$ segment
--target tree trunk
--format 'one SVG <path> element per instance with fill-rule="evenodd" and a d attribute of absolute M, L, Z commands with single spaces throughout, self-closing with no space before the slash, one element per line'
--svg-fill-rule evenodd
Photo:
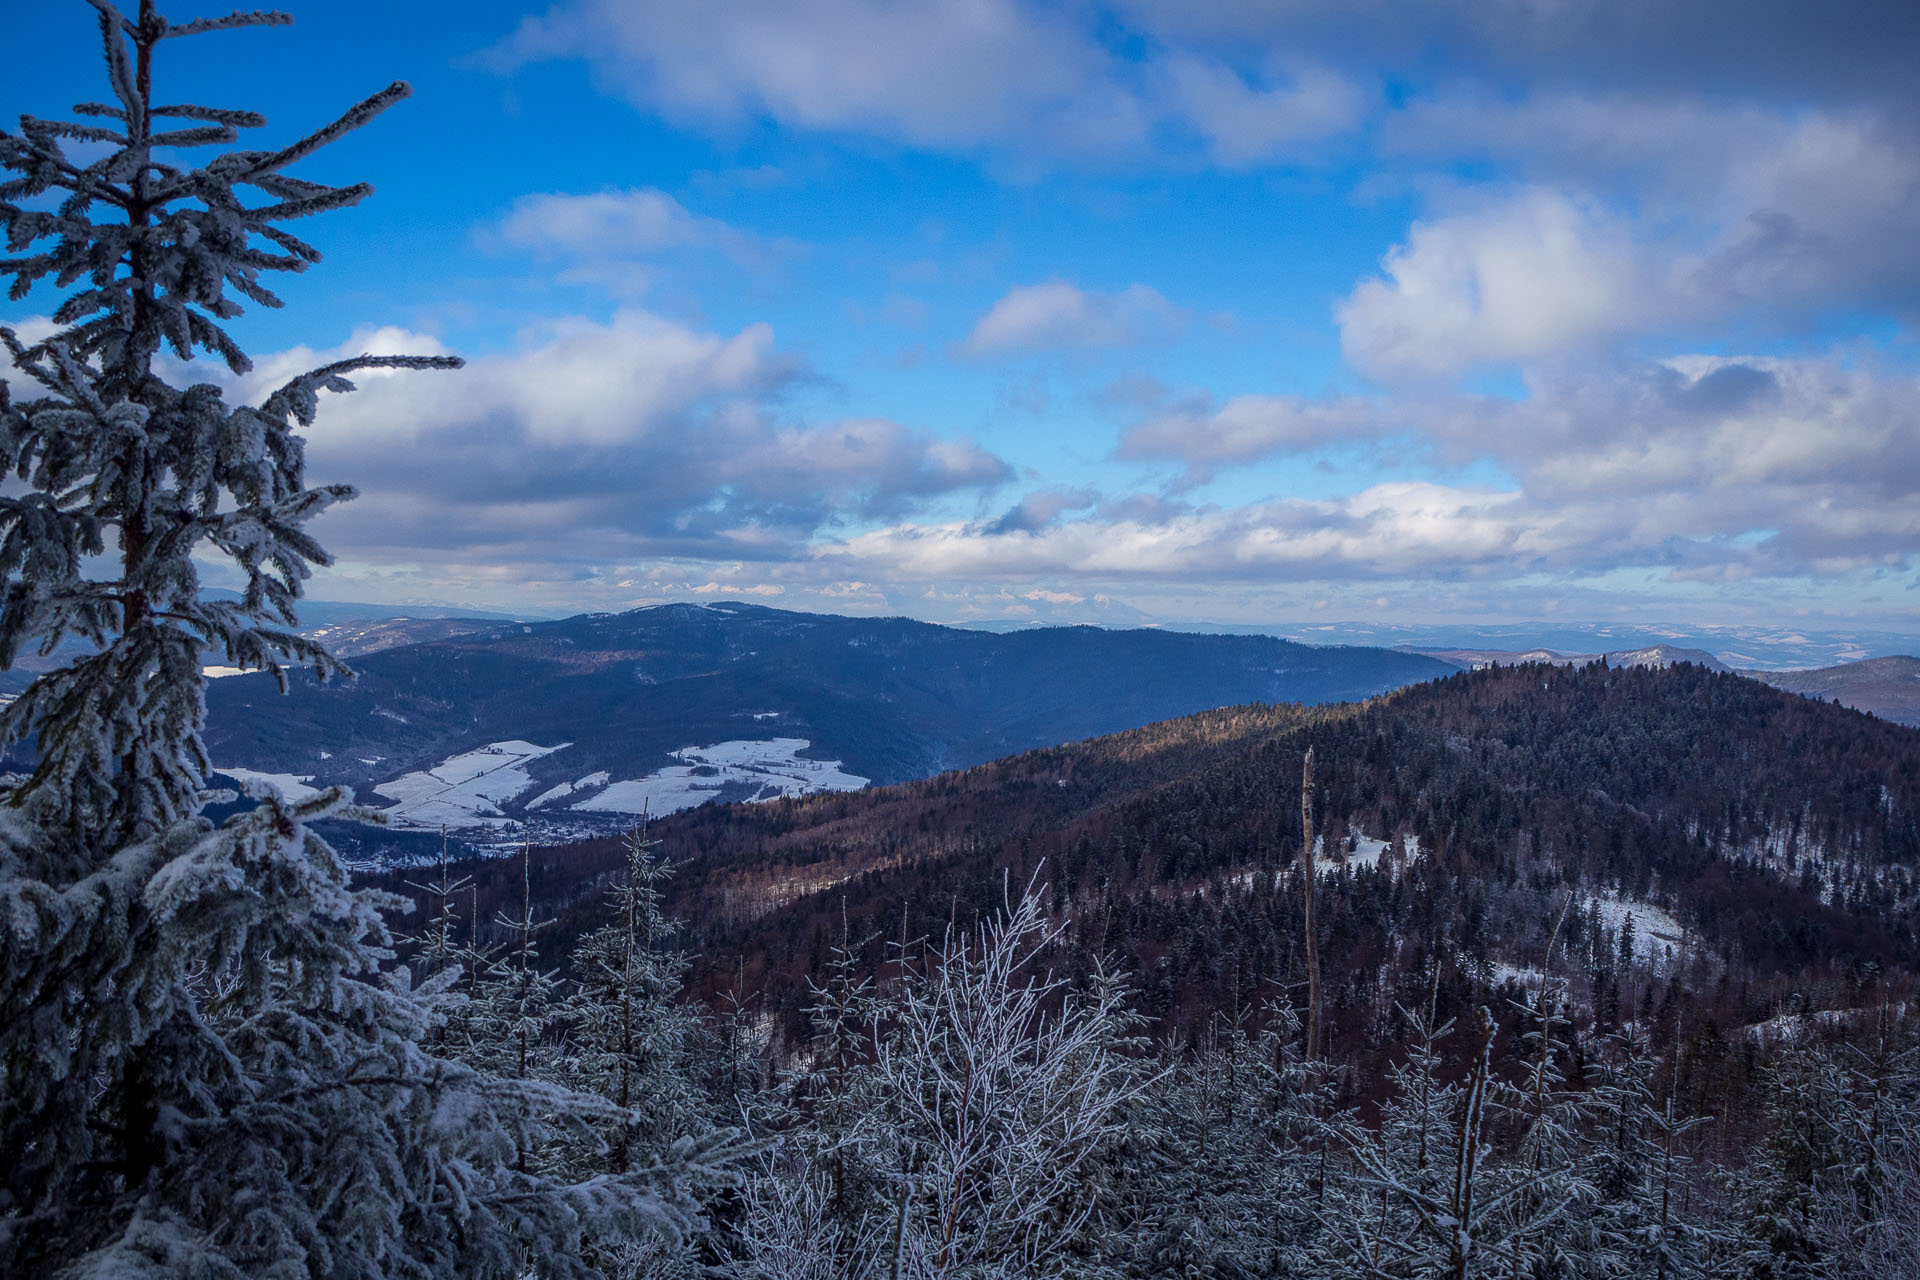
<path fill-rule="evenodd" d="M 1314 852 L 1315 839 L 1312 802 L 1314 775 L 1314 753 L 1310 746 L 1303 760 L 1302 803 L 1303 842 L 1301 856 L 1305 901 L 1304 937 L 1309 989 L 1309 1007 L 1306 1031 L 1306 1054 L 1309 1060 L 1318 1060 L 1320 1047 L 1319 1039 L 1322 1016 L 1315 908 L 1317 892 L 1317 875 Z"/>

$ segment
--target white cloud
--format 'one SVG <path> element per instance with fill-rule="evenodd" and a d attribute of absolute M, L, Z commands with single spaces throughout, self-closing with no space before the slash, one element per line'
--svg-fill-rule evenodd
<path fill-rule="evenodd" d="M 1174 458 L 1188 466 L 1182 488 L 1209 482 L 1217 468 L 1249 463 L 1277 455 L 1305 453 L 1338 444 L 1377 439 L 1393 431 L 1392 420 L 1380 401 L 1353 397 L 1318 400 L 1301 396 L 1241 395 L 1217 406 L 1207 396 L 1183 403 L 1155 406 L 1146 418 L 1128 430 L 1121 439 L 1117 456 L 1131 460 Z"/>
<path fill-rule="evenodd" d="M 1515 523 L 1516 495 L 1410 483 L 1375 486 L 1340 501 L 1275 501 L 1242 508 L 1199 510 L 1155 522 L 1090 518 L 1033 530 L 995 531 L 973 524 L 895 525 L 822 545 L 816 555 L 842 573 L 856 566 L 863 573 L 923 580 L 1049 577 L 1285 581 L 1467 567 L 1516 555 L 1537 556 L 1554 537 L 1549 531 Z"/>
<path fill-rule="evenodd" d="M 1205 149 L 1229 165 L 1244 165 L 1295 145 L 1354 129 L 1363 110 L 1361 93 L 1333 71 L 1297 63 L 1257 84 L 1198 52 L 1162 51 L 1152 43 L 1144 67 L 1115 53 L 1085 11 L 1005 0 L 905 4 L 882 0 L 724 0 L 700 5 L 632 5 L 618 0 L 574 0 L 529 20 L 491 54 L 493 64 L 506 69 L 543 58 L 584 57 L 613 92 L 679 121 L 725 128 L 762 117 L 801 129 L 876 136 L 927 148 L 967 151 L 993 148 L 1031 160 L 1101 163 L 1150 155 L 1164 147 L 1166 126 L 1197 136 Z"/>
<path fill-rule="evenodd" d="M 1323 402 L 1246 396 L 1219 410 L 1161 415 L 1128 436 L 1130 456 L 1174 456 L 1196 470 L 1247 463 L 1341 438 L 1347 428 L 1402 437 L 1443 467 L 1490 463 L 1512 480 L 1502 486 L 1396 480 L 1325 500 L 1277 499 L 1228 508 L 1140 499 L 1096 503 L 1080 518 L 1059 518 L 1080 504 L 1049 509 L 1045 518 L 893 525 L 824 543 L 817 552 L 835 571 L 879 578 L 1328 582 L 1429 576 L 1515 579 L 1544 573 L 1578 581 L 1633 568 L 1685 579 L 1789 578 L 1910 569 L 1920 557 L 1920 378 L 1833 357 L 1806 358 L 1694 356 L 1618 371 L 1598 367 L 1534 377 L 1527 399 L 1426 392 Z"/>
<path fill-rule="evenodd" d="M 1099 495 L 1091 489 L 1068 489 L 1055 487 L 1030 492 L 989 527 L 996 532 L 1017 529 L 1036 529 L 1052 523 L 1066 513 L 1094 506 L 1099 500 Z"/>
<path fill-rule="evenodd" d="M 478 358 L 457 374 L 426 375 L 390 372 L 363 381 L 363 393 L 343 400 L 329 413 L 324 440 L 390 447 L 402 440 L 420 440 L 456 428 L 476 431 L 503 424 L 531 446 L 585 448 L 631 444 L 683 428 L 685 414 L 767 394 L 788 382 L 799 371 L 795 360 L 775 350 L 771 326 L 755 323 L 730 336 L 699 332 L 638 309 L 626 309 L 604 324 L 573 317 L 552 322 L 533 332 L 515 355 Z M 438 341 L 392 328 L 355 334 L 339 353 L 444 352 Z M 298 349 L 260 359 L 248 386 L 269 388 L 300 370 L 340 355 Z"/>
<path fill-rule="evenodd" d="M 877 418 L 804 423 L 784 416 L 782 394 L 805 369 L 776 347 L 769 327 L 755 324 L 731 335 L 701 332 L 634 309 L 603 324 L 574 319 L 531 333 L 516 351 L 475 358 L 460 372 L 364 374 L 358 393 L 328 401 L 309 440 L 308 463 L 314 481 L 353 481 L 363 497 L 326 516 L 321 541 L 365 563 L 435 559 L 440 566 L 510 565 L 531 579 L 651 555 L 767 561 L 791 558 L 818 529 L 843 521 L 898 517 L 941 495 L 994 487 L 1009 474 L 1003 461 L 976 445 Z M 386 330 L 360 333 L 334 351 L 293 350 L 264 359 L 242 390 L 257 395 L 296 371 L 346 354 L 441 350 L 425 335 Z"/>
<path fill-rule="evenodd" d="M 1790 331 L 1839 308 L 1910 310 L 1920 299 L 1920 240 L 1911 233 L 1920 157 L 1907 134 L 1861 108 L 1822 111 L 1562 92 L 1517 102 L 1465 92 L 1417 103 L 1387 119 L 1387 151 L 1418 163 L 1496 165 L 1511 179 L 1463 192 L 1450 186 L 1382 262 L 1383 275 L 1360 282 L 1338 308 L 1344 351 L 1355 367 L 1379 379 L 1445 378 L 1476 367 L 1559 358 L 1626 339 L 1707 337 L 1747 322 Z"/>
<path fill-rule="evenodd" d="M 1082 290 L 1069 282 L 1058 280 L 1014 287 L 998 300 L 977 323 L 962 347 L 973 354 L 1126 346 L 1172 331 L 1183 323 L 1185 314 L 1152 288 L 1137 284 L 1115 293 Z"/>
<path fill-rule="evenodd" d="M 1452 215 L 1419 222 L 1382 261 L 1383 276 L 1360 282 L 1336 310 L 1345 357 L 1360 371 L 1385 380 L 1447 376 L 1475 366 L 1527 361 L 1579 350 L 1645 324 L 1686 318 L 1693 311 L 1682 290 L 1670 286 L 1666 271 L 1633 242 L 1628 227 L 1596 204 L 1569 194 L 1535 188 Z"/>
<path fill-rule="evenodd" d="M 523 250 L 599 256 L 646 254 L 686 247 L 710 247 L 734 251 L 752 240 L 722 221 L 692 214 L 676 199 L 656 189 L 646 188 L 583 194 L 539 193 L 522 196 L 486 237 L 495 244 Z"/>
<path fill-rule="evenodd" d="M 709 581 L 698 585 L 690 585 L 684 589 L 691 594 L 700 596 L 711 595 L 751 595 L 763 597 L 774 597 L 784 594 L 785 588 L 778 584 L 752 584 L 722 583 L 715 581 Z"/>
<path fill-rule="evenodd" d="M 611 87 L 640 104 L 682 120 L 728 123 L 763 116 L 803 128 L 880 134 L 930 146 L 969 146 L 1029 129 L 1075 145 L 1122 146 L 1143 127 L 1134 103 L 1108 79 L 1100 52 L 1068 23 L 1002 0 L 910 5 L 867 0 L 730 0 L 704 5 L 632 5 L 613 0 L 579 0 L 524 23 L 500 51 L 510 63 L 545 57 L 586 57 Z"/>
<path fill-rule="evenodd" d="M 558 276 L 563 282 L 594 285 L 618 297 L 634 298 L 652 289 L 663 263 L 691 253 L 718 253 L 746 270 L 765 274 L 799 251 L 793 243 L 761 238 L 719 220 L 694 214 L 671 195 L 649 187 L 581 194 L 535 193 L 520 197 L 505 216 L 476 233 L 482 246 L 497 252 L 517 252 L 569 264 Z"/>
<path fill-rule="evenodd" d="M 1225 64 L 1184 51 L 1170 55 L 1157 67 L 1163 93 L 1174 114 L 1202 137 L 1212 158 L 1230 168 L 1246 167 L 1284 155 L 1299 147 L 1353 132 L 1363 124 L 1369 104 L 1367 96 L 1353 80 L 1326 67 L 1302 66 L 1290 74 L 1282 73 L 1279 86 L 1256 85 Z"/>

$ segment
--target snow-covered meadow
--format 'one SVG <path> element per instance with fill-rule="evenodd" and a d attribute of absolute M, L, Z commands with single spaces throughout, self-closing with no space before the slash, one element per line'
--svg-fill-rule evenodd
<path fill-rule="evenodd" d="M 506 740 L 455 756 L 426 771 L 409 773 L 374 787 L 375 793 L 396 802 L 384 811 L 390 825 L 400 829 L 449 827 L 498 826 L 511 821 L 498 806 L 516 798 L 534 784 L 525 766 L 531 761 L 556 752 L 571 744 L 544 747 L 520 740 Z"/>
<path fill-rule="evenodd" d="M 673 753 L 674 763 L 636 778 L 615 780 L 605 769 L 548 787 L 522 806 L 515 803 L 536 785 L 527 766 L 572 744 L 545 746 L 518 739 L 498 741 L 453 756 L 427 770 L 413 771 L 373 786 L 373 794 L 390 802 L 382 811 L 391 827 L 402 830 L 501 828 L 522 821 L 509 807 L 549 821 L 569 815 L 668 814 L 724 796 L 754 802 L 821 791 L 849 791 L 863 789 L 871 780 L 847 771 L 840 760 L 815 760 L 801 755 L 812 745 L 809 739 L 785 737 L 766 740 L 731 740 L 708 745 L 689 745 Z M 307 799 L 326 783 L 314 777 L 221 765 L 217 771 L 241 784 L 270 783 L 289 800 Z"/>
<path fill-rule="evenodd" d="M 733 740 L 702 747 L 690 746 L 673 753 L 678 762 L 637 779 L 612 782 L 596 793 L 567 806 L 576 811 L 661 814 L 692 807 L 714 798 L 724 788 L 743 785 L 754 789 L 745 799 L 755 802 L 825 790 L 848 791 L 863 789 L 870 780 L 845 771 L 840 760 L 808 760 L 799 754 L 810 746 L 809 739 L 784 737 L 767 740 Z"/>

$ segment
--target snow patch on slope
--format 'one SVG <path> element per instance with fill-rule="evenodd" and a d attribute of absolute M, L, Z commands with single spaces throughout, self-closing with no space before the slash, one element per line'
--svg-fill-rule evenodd
<path fill-rule="evenodd" d="M 1490 985 L 1497 988 L 1509 982 L 1513 982 L 1528 990 L 1539 989 L 1545 978 L 1543 971 L 1537 967 L 1518 966 L 1505 962 L 1493 962 L 1489 968 Z"/>
<path fill-rule="evenodd" d="M 1682 949 L 1685 929 L 1672 915 L 1661 909 L 1642 902 L 1607 894 L 1594 899 L 1601 920 L 1608 929 L 1617 935 L 1628 919 L 1632 919 L 1634 932 L 1633 951 L 1635 961 L 1644 964 L 1656 964 L 1678 956 Z"/>
<path fill-rule="evenodd" d="M 1338 873 L 1341 869 L 1380 868 L 1383 858 L 1391 847 L 1391 841 L 1375 839 L 1356 832 L 1351 837 L 1354 847 L 1351 851 L 1346 850 L 1344 841 L 1336 841 L 1335 853 L 1327 854 L 1324 837 L 1316 837 L 1316 873 L 1322 876 Z M 1421 856 L 1417 836 L 1408 834 L 1403 837 L 1407 863 L 1411 864 Z"/>
<path fill-rule="evenodd" d="M 457 755 L 428 771 L 411 773 L 374 787 L 375 793 L 397 802 L 385 812 L 391 825 L 400 828 L 499 826 L 511 821 L 497 807 L 533 785 L 525 764 L 571 744 L 544 747 L 519 740 L 509 740 Z"/>
<path fill-rule="evenodd" d="M 597 771 L 571 782 L 562 782 L 542 793 L 524 806 L 530 811 L 541 808 L 557 800 L 565 798 L 579 792 L 604 786 L 610 779 L 608 771 Z"/>
<path fill-rule="evenodd" d="M 804 738 L 777 738 L 763 741 L 733 740 L 707 746 L 690 746 L 673 753 L 679 762 L 641 778 L 614 782 L 598 794 L 568 806 L 574 811 L 665 814 L 698 805 L 714 798 L 731 784 L 756 788 L 747 800 L 760 801 L 824 790 L 853 791 L 867 786 L 869 779 L 843 771 L 841 760 L 809 760 L 798 754 L 812 744 Z"/>

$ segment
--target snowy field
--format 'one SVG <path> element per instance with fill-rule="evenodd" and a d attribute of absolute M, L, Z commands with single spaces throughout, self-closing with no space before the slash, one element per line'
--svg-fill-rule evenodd
<path fill-rule="evenodd" d="M 650 813 L 658 815 L 693 807 L 713 798 L 726 786 L 737 785 L 753 788 L 746 800 L 761 801 L 825 790 L 852 791 L 867 786 L 869 779 L 843 771 L 841 760 L 806 760 L 798 754 L 810 746 L 809 739 L 784 737 L 767 740 L 733 740 L 707 746 L 688 746 L 673 754 L 678 762 L 638 779 L 613 782 L 599 792 L 565 807 L 581 812 Z"/>
<path fill-rule="evenodd" d="M 1616 936 L 1629 917 L 1633 920 L 1635 961 L 1661 973 L 1683 955 L 1684 928 L 1672 915 L 1661 909 L 1642 902 L 1608 894 L 1577 903 L 1575 910 L 1583 913 L 1596 903 L 1601 921 Z M 1491 964 L 1489 977 L 1496 986 L 1512 979 L 1525 988 L 1538 989 L 1542 980 L 1542 971 L 1536 966 L 1526 966 L 1501 961 Z M 1556 962 L 1556 973 L 1564 978 L 1564 950 Z"/>
<path fill-rule="evenodd" d="M 529 811 L 539 809 L 560 800 L 605 786 L 610 779 L 610 774 L 605 771 L 597 771 L 572 782 L 563 782 L 549 789 L 528 803 L 526 807 Z"/>
<path fill-rule="evenodd" d="M 1871 1006 L 1851 1009 L 1834 1009 L 1782 1014 L 1762 1022 L 1750 1024 L 1744 1028 L 1745 1035 L 1770 1047 L 1821 1035 L 1850 1026 L 1873 1028 L 1883 1016 L 1890 1025 L 1898 1025 L 1907 1015 L 1908 1001 L 1889 1003 L 1885 1008 Z"/>
<path fill-rule="evenodd" d="M 846 771 L 840 760 L 812 760 L 800 756 L 811 744 L 809 739 L 784 737 L 765 740 L 732 740 L 704 746 L 687 746 L 673 753 L 674 763 L 639 778 L 616 780 L 604 770 L 547 788 L 525 804 L 526 820 L 535 821 L 546 837 L 591 835 L 605 828 L 609 815 L 667 814 L 696 806 L 725 794 L 751 803 L 821 791 L 854 791 L 868 786 L 869 779 Z M 504 810 L 536 786 L 527 766 L 572 744 L 543 746 L 522 740 L 504 740 L 454 756 L 428 770 L 411 772 L 373 787 L 374 793 L 393 803 L 383 810 L 391 827 L 402 830 L 505 828 L 524 820 Z M 290 801 L 315 795 L 314 777 L 221 765 L 217 770 L 241 783 L 270 783 Z"/>
<path fill-rule="evenodd" d="M 411 773 L 374 787 L 375 792 L 397 803 L 384 811 L 393 827 L 404 829 L 506 825 L 510 821 L 498 807 L 534 785 L 525 767 L 529 761 L 552 754 L 570 744 L 546 747 L 511 739 L 457 755 L 428 771 Z"/>
<path fill-rule="evenodd" d="M 727 790 L 752 802 L 825 790 L 861 790 L 870 780 L 844 771 L 840 760 L 806 760 L 799 755 L 811 745 L 807 738 L 778 738 L 769 740 L 733 740 L 706 746 L 688 746 L 674 753 L 675 763 L 640 778 L 616 781 L 604 770 L 547 788 L 525 805 L 529 816 L 538 815 L 544 827 L 568 814 L 665 814 L 699 805 Z M 518 821 L 502 809 L 535 786 L 526 766 L 571 744 L 548 747 L 511 739 L 455 756 L 425 772 L 413 772 L 374 787 L 375 793 L 396 803 L 384 810 L 391 825 L 400 829 L 502 827 Z M 236 778 L 274 781 L 290 797 L 311 793 L 310 779 L 226 768 Z"/>

